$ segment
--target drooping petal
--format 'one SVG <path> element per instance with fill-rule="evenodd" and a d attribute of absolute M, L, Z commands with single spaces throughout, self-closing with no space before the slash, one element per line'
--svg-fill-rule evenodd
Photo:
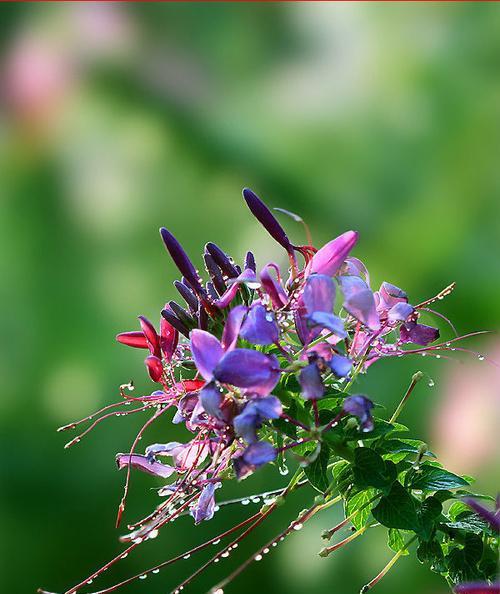
<path fill-rule="evenodd" d="M 255 216 L 268 232 L 289 254 L 293 253 L 293 246 L 290 241 L 283 228 L 265 204 L 252 190 L 245 188 L 243 191 L 243 197 L 253 215 Z"/>
<path fill-rule="evenodd" d="M 326 275 L 332 277 L 337 273 L 350 252 L 356 243 L 358 238 L 358 233 L 354 231 L 348 231 L 328 243 L 316 252 L 306 269 L 306 274 L 310 274 L 317 273 Z"/>
<path fill-rule="evenodd" d="M 119 469 L 121 469 L 130 465 L 131 466 L 154 476 L 158 476 L 163 478 L 167 478 L 173 474 L 175 470 L 174 467 L 160 463 L 146 456 L 137 454 L 121 454 L 116 455 L 116 462 Z"/>
<path fill-rule="evenodd" d="M 177 411 L 172 421 L 175 425 L 185 421 L 189 419 L 198 403 L 199 399 L 198 393 L 191 392 L 181 398 L 179 402 Z"/>
<path fill-rule="evenodd" d="M 226 320 L 221 341 L 222 348 L 226 351 L 231 350 L 236 344 L 243 321 L 248 311 L 247 307 L 243 305 L 239 305 L 231 309 Z"/>
<path fill-rule="evenodd" d="M 344 377 L 348 376 L 351 370 L 352 366 L 352 361 L 347 357 L 338 354 L 334 354 L 332 358 L 329 360 L 328 364 L 333 372 L 337 377 Z"/>
<path fill-rule="evenodd" d="M 266 355 L 258 351 L 247 349 L 237 348 L 225 354 L 218 364 L 213 373 L 214 377 L 222 383 L 227 383 L 242 388 L 250 388 L 261 394 L 263 389 L 268 393 L 272 390 L 279 380 L 280 372 L 278 359 L 271 355 Z"/>
<path fill-rule="evenodd" d="M 237 295 L 239 289 L 239 285 L 237 282 L 236 284 L 232 284 L 220 298 L 214 302 L 217 308 L 224 309 L 229 306 L 229 305 Z"/>
<path fill-rule="evenodd" d="M 269 345 L 277 342 L 279 335 L 279 331 L 274 314 L 272 312 L 268 312 L 262 304 L 256 303 L 250 309 L 241 327 L 240 334 L 245 340 L 257 345 Z"/>
<path fill-rule="evenodd" d="M 146 338 L 151 354 L 160 357 L 161 356 L 160 349 L 160 340 L 155 328 L 151 322 L 147 318 L 143 316 L 139 316 L 140 325 L 143 333 Z"/>
<path fill-rule="evenodd" d="M 242 412 L 234 418 L 234 428 L 237 434 L 247 441 L 248 444 L 257 441 L 257 430 L 260 425 L 260 419 L 257 411 L 248 404 Z"/>
<path fill-rule="evenodd" d="M 246 268 L 236 277 L 228 280 L 228 285 L 237 284 L 244 284 L 250 289 L 258 289 L 261 285 L 260 281 L 257 279 L 256 272 L 252 269 Z"/>
<path fill-rule="evenodd" d="M 218 419 L 222 420 L 223 418 L 221 407 L 223 399 L 223 394 L 213 382 L 205 386 L 200 392 L 200 401 L 206 413 Z"/>
<path fill-rule="evenodd" d="M 407 295 L 403 290 L 396 286 L 392 284 L 387 282 L 383 282 L 380 287 L 378 293 L 380 301 L 379 307 L 385 310 L 389 310 L 396 304 L 402 302 L 407 303 L 408 299 Z"/>
<path fill-rule="evenodd" d="M 149 348 L 147 340 L 142 331 L 132 331 L 130 332 L 126 332 L 116 335 L 116 340 L 122 344 L 136 348 L 140 348 L 145 349 Z"/>
<path fill-rule="evenodd" d="M 400 327 L 400 338 L 403 343 L 412 343 L 424 346 L 426 346 L 438 339 L 440 334 L 438 329 L 427 325 L 411 322 Z"/>
<path fill-rule="evenodd" d="M 279 276 L 279 267 L 273 263 L 269 263 L 264 267 L 260 273 L 260 280 L 265 291 L 271 300 L 274 307 L 279 308 L 283 307 L 287 303 L 288 299 L 286 292 L 278 281 L 273 278 L 270 271 L 272 268 Z"/>
<path fill-rule="evenodd" d="M 146 367 L 151 378 L 154 382 L 159 382 L 162 376 L 163 372 L 163 368 L 162 363 L 160 359 L 154 355 L 149 355 L 145 360 Z"/>
<path fill-rule="evenodd" d="M 282 413 L 282 405 L 280 400 L 276 397 L 271 395 L 263 398 L 258 398 L 252 401 L 251 403 L 255 409 L 262 418 L 269 419 L 276 419 L 280 417 Z"/>
<path fill-rule="evenodd" d="M 375 299 L 372 292 L 364 281 L 358 277 L 352 276 L 341 276 L 339 279 L 344 297 L 344 301 L 343 306 L 346 311 L 366 326 L 371 330 L 376 331 L 380 329 L 380 319 L 376 309 Z"/>
<path fill-rule="evenodd" d="M 217 338 L 208 332 L 196 329 L 190 333 L 191 349 L 194 361 L 198 370 L 204 379 L 208 381 L 212 381 L 214 370 L 221 359 L 224 353 L 221 345 Z"/>
<path fill-rule="evenodd" d="M 374 426 L 371 410 L 374 406 L 372 401 L 362 395 L 356 395 L 345 398 L 343 405 L 343 411 L 356 417 L 359 419 L 361 430 L 364 432 L 372 431 Z"/>
<path fill-rule="evenodd" d="M 248 447 L 244 452 L 243 456 L 245 461 L 257 467 L 274 460 L 278 454 L 276 450 L 269 442 L 261 441 L 250 445 Z"/>
<path fill-rule="evenodd" d="M 325 392 L 325 389 L 318 366 L 315 362 L 313 362 L 301 369 L 299 376 L 299 380 L 302 390 L 302 397 L 308 400 L 316 400 L 322 398 Z"/>
<path fill-rule="evenodd" d="M 190 513 L 195 520 L 195 524 L 199 524 L 202 520 L 209 520 L 213 518 L 215 510 L 215 491 L 218 486 L 220 486 L 220 483 L 208 483 L 203 488 L 200 496 L 196 504 L 191 508 Z"/>
<path fill-rule="evenodd" d="M 310 327 L 320 327 L 328 330 L 341 338 L 347 337 L 347 333 L 344 328 L 344 323 L 342 319 L 332 313 L 328 313 L 319 311 L 307 316 L 308 323 Z"/>
<path fill-rule="evenodd" d="M 302 295 L 302 299 L 309 314 L 316 312 L 323 312 L 332 313 L 333 311 L 335 292 L 335 286 L 331 277 L 321 274 L 315 274 L 309 276 L 306 281 Z"/>
<path fill-rule="evenodd" d="M 178 342 L 179 334 L 178 330 L 173 327 L 163 316 L 160 320 L 160 344 L 161 350 L 166 360 L 170 361 L 177 347 Z"/>

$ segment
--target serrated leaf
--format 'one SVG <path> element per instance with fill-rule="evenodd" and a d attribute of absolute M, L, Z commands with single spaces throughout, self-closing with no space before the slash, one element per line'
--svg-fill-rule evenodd
<path fill-rule="evenodd" d="M 427 491 L 435 491 L 452 489 L 468 485 L 467 481 L 459 476 L 429 463 L 424 463 L 418 471 L 414 471 L 413 476 L 409 479 L 412 489 Z"/>
<path fill-rule="evenodd" d="M 398 528 L 416 531 L 419 527 L 419 520 L 416 510 L 416 504 L 415 500 L 397 480 L 392 486 L 388 496 L 383 496 L 378 504 L 372 511 L 374 518 L 380 523 L 388 528 Z"/>
<path fill-rule="evenodd" d="M 354 527 L 358 530 L 366 524 L 371 513 L 371 507 L 368 503 L 374 497 L 376 493 L 375 489 L 369 489 L 356 493 L 346 501 L 345 508 L 345 512 L 346 516 L 349 516 L 357 510 L 359 510 L 351 520 Z"/>
<path fill-rule="evenodd" d="M 397 476 L 396 466 L 390 461 L 383 460 L 381 456 L 372 449 L 364 447 L 359 447 L 354 450 L 354 461 L 353 470 L 356 483 L 358 487 L 374 487 L 388 491 L 392 483 L 396 480 Z"/>
<path fill-rule="evenodd" d="M 354 476 L 351 465 L 345 461 L 339 461 L 332 467 L 333 483 L 334 485 L 341 495 L 346 496 L 351 489 L 354 482 Z"/>
<path fill-rule="evenodd" d="M 327 473 L 327 468 L 330 456 L 330 449 L 327 444 L 323 443 L 319 454 L 312 463 L 305 467 L 304 468 L 304 473 L 312 486 L 321 493 L 323 493 L 329 488 L 329 483 Z"/>
<path fill-rule="evenodd" d="M 388 539 L 387 543 L 389 547 L 395 552 L 403 551 L 401 555 L 407 555 L 409 554 L 408 550 L 404 548 L 405 546 L 405 541 L 399 529 L 391 528 L 388 531 Z"/>

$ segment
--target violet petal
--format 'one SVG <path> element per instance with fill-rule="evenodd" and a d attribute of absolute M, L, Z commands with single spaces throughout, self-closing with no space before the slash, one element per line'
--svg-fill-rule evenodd
<path fill-rule="evenodd" d="M 318 311 L 323 312 L 332 313 L 334 304 L 335 290 L 335 286 L 331 277 L 321 274 L 314 274 L 307 278 L 302 295 L 302 299 L 306 307 L 308 313 L 311 314 Z"/>
<path fill-rule="evenodd" d="M 221 359 L 224 353 L 221 345 L 217 338 L 204 330 L 194 329 L 190 334 L 191 349 L 194 361 L 199 372 L 206 381 L 212 381 L 214 370 Z"/>
<path fill-rule="evenodd" d="M 193 264 L 180 244 L 177 240 L 166 228 L 162 227 L 160 231 L 161 236 L 166 247 L 179 271 L 188 281 L 198 295 L 204 294 L 204 291 L 200 283 L 199 276 Z"/>
<path fill-rule="evenodd" d="M 231 309 L 226 320 L 221 340 L 222 348 L 226 351 L 233 349 L 237 341 L 243 321 L 247 313 L 248 309 L 245 305 L 239 305 Z"/>
<path fill-rule="evenodd" d="M 388 320 L 391 322 L 404 321 L 414 312 L 414 308 L 409 304 L 405 302 L 401 301 L 392 306 L 388 313 Z"/>
<path fill-rule="evenodd" d="M 427 325 L 411 322 L 400 327 L 400 338 L 403 343 L 414 343 L 422 346 L 426 346 L 438 339 L 440 334 L 438 329 Z"/>
<path fill-rule="evenodd" d="M 352 366 L 352 361 L 347 357 L 338 354 L 334 354 L 332 358 L 329 360 L 328 364 L 334 374 L 338 377 L 344 377 L 348 376 L 351 370 Z"/>
<path fill-rule="evenodd" d="M 306 269 L 307 274 L 318 273 L 333 277 L 339 270 L 349 253 L 356 243 L 358 238 L 358 233 L 354 231 L 348 231 L 328 243 L 320 249 L 316 253 L 311 260 Z"/>
<path fill-rule="evenodd" d="M 245 461 L 257 467 L 274 460 L 277 455 L 277 451 L 268 441 L 261 441 L 249 445 L 246 449 L 243 454 Z"/>
<path fill-rule="evenodd" d="M 342 319 L 332 313 L 328 313 L 319 311 L 307 316 L 307 319 L 310 327 L 314 327 L 318 326 L 322 328 L 327 329 L 338 337 L 343 338 L 347 338 L 347 333 L 344 328 L 344 323 Z"/>
<path fill-rule="evenodd" d="M 374 406 L 372 401 L 362 395 L 356 395 L 345 398 L 343 405 L 343 411 L 356 417 L 359 419 L 361 430 L 364 432 L 368 432 L 373 430 L 374 426 L 371 410 Z"/>
<path fill-rule="evenodd" d="M 201 390 L 199 395 L 201 403 L 206 413 L 218 419 L 222 420 L 223 418 L 221 407 L 223 396 L 222 392 L 218 389 L 214 383 L 208 384 Z"/>
<path fill-rule="evenodd" d="M 172 466 L 166 465 L 156 461 L 146 456 L 137 454 L 117 454 L 116 458 L 116 462 L 119 469 L 125 468 L 129 465 L 133 467 L 154 476 L 158 476 L 163 478 L 167 478 L 173 474 L 175 470 Z"/>
<path fill-rule="evenodd" d="M 308 400 L 316 400 L 322 398 L 325 392 L 325 388 L 322 380 L 320 371 L 316 363 L 314 362 L 301 369 L 299 376 L 299 381 L 302 391 L 302 397 Z"/>
<path fill-rule="evenodd" d="M 279 330 L 273 313 L 267 311 L 265 307 L 259 303 L 255 303 L 250 309 L 246 318 L 241 326 L 240 335 L 246 340 L 257 345 L 269 345 L 278 341 L 279 335 Z"/>
<path fill-rule="evenodd" d="M 258 351 L 247 349 L 237 348 L 225 354 L 218 364 L 213 373 L 214 377 L 219 381 L 223 383 L 227 383 L 242 388 L 251 388 L 261 394 L 263 389 L 268 393 L 272 390 L 279 380 L 280 372 L 278 359 L 271 355 L 266 355 Z"/>
<path fill-rule="evenodd" d="M 195 524 L 199 524 L 202 520 L 209 520 L 213 518 L 215 510 L 215 496 L 214 496 L 216 488 L 221 484 L 219 483 L 208 483 L 203 488 L 200 496 L 196 504 L 191 508 L 190 513 L 195 520 Z"/>

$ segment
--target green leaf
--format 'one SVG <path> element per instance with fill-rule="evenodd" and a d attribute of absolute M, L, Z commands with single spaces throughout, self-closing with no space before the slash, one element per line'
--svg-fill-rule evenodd
<path fill-rule="evenodd" d="M 418 470 L 413 472 L 411 477 L 409 477 L 409 482 L 412 488 L 424 491 L 435 491 L 452 489 L 464 486 L 468 484 L 463 478 L 441 468 L 425 463 Z"/>
<path fill-rule="evenodd" d="M 456 547 L 452 549 L 446 558 L 447 566 L 451 580 L 455 583 L 475 580 L 482 578 L 481 571 L 477 566 L 482 556 L 483 550 L 483 544 L 481 538 L 474 534 L 467 534 L 465 538 L 465 543 L 463 548 Z"/>
<path fill-rule="evenodd" d="M 417 558 L 422 563 L 431 563 L 431 569 L 439 573 L 445 571 L 443 564 L 444 554 L 441 545 L 436 539 L 426 542 L 421 542 L 417 550 Z"/>
<path fill-rule="evenodd" d="M 388 496 L 383 496 L 378 504 L 372 511 L 374 518 L 383 525 L 389 528 L 398 528 L 417 531 L 419 527 L 419 519 L 417 515 L 415 500 L 397 480 L 392 486 Z"/>
<path fill-rule="evenodd" d="M 319 454 L 312 463 L 304 468 L 304 472 L 307 478 L 313 487 L 320 492 L 323 493 L 328 489 L 329 483 L 327 473 L 327 468 L 330 456 L 330 449 L 327 444 L 323 443 Z"/>
<path fill-rule="evenodd" d="M 353 470 L 356 483 L 358 487 L 374 487 L 388 491 L 392 483 L 396 480 L 397 476 L 396 466 L 390 461 L 386 461 L 377 453 L 373 449 L 365 447 L 359 447 L 354 450 L 354 463 Z"/>
<path fill-rule="evenodd" d="M 395 426 L 382 419 L 374 419 L 374 429 L 369 432 L 363 432 L 358 429 L 360 428 L 352 427 L 346 430 L 344 428 L 344 438 L 348 441 L 369 440 L 378 438 L 394 431 L 395 430 Z"/>
<path fill-rule="evenodd" d="M 369 505 L 370 500 L 376 495 L 375 489 L 369 489 L 354 494 L 346 501 L 345 508 L 345 512 L 346 516 L 349 516 L 357 510 L 359 510 L 351 521 L 354 527 L 358 530 L 366 524 L 371 513 L 371 505 Z"/>
<path fill-rule="evenodd" d="M 422 540 L 426 541 L 430 540 L 434 533 L 437 520 L 441 514 L 442 510 L 442 505 L 438 499 L 431 496 L 425 500 L 417 511 L 417 516 L 418 514 L 420 524 L 418 532 L 419 535 Z"/>
<path fill-rule="evenodd" d="M 493 534 L 492 528 L 490 526 L 485 520 L 470 510 L 462 512 L 453 521 L 445 522 L 444 525 L 450 528 L 458 530 L 463 530 L 477 534 Z"/>
<path fill-rule="evenodd" d="M 391 527 L 388 531 L 388 546 L 395 552 L 403 551 L 401 555 L 408 555 L 409 553 L 407 549 L 405 549 L 405 540 L 399 530 Z"/>

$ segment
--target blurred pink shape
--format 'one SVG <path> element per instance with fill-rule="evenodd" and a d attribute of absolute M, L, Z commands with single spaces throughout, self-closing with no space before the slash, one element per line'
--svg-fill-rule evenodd
<path fill-rule="evenodd" d="M 498 431 L 500 416 L 500 367 L 476 359 L 459 366 L 452 366 L 444 380 L 443 396 L 434 416 L 433 427 L 433 443 L 439 459 L 445 466 L 462 473 L 477 472 L 495 462 L 498 454 Z M 500 342 L 492 342 L 484 351 L 489 353 L 488 358 L 496 362 L 500 362 Z"/>

